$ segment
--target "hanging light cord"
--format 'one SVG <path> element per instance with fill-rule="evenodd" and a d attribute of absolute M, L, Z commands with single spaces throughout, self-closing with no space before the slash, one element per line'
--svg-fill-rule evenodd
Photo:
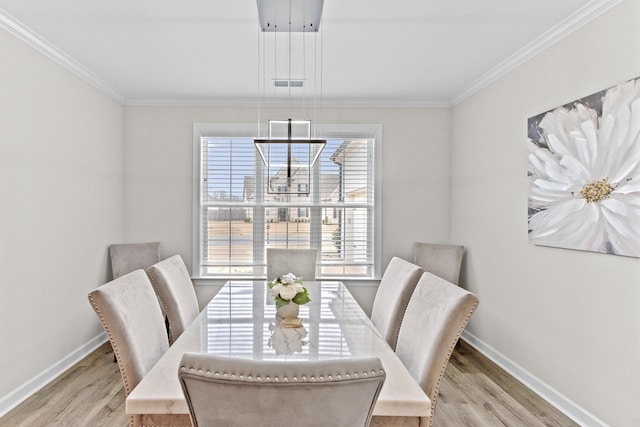
<path fill-rule="evenodd" d="M 291 75 L 292 63 L 291 59 L 292 55 L 291 50 L 292 52 L 292 0 L 289 0 L 289 12 L 288 43 L 288 87 L 289 109 L 289 118 L 291 118 L 292 109 L 291 92 Z"/>
<path fill-rule="evenodd" d="M 264 61 L 262 61 L 261 54 L 264 51 L 261 48 L 261 43 L 263 39 L 261 36 L 261 29 L 258 25 L 258 44 L 257 42 L 258 50 L 257 48 L 258 64 L 257 82 L 258 92 L 258 108 L 257 133 L 258 137 L 261 137 L 261 106 L 263 99 L 264 88 L 261 84 L 261 80 L 264 79 L 264 72 L 263 68 L 264 64 Z"/>

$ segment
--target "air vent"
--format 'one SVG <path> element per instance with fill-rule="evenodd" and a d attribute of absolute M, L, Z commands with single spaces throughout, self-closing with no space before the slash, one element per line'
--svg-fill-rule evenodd
<path fill-rule="evenodd" d="M 274 82 L 274 86 L 277 87 L 287 87 L 298 88 L 303 87 L 305 81 L 301 80 L 297 80 L 291 79 L 293 80 L 283 79 L 275 79 Z"/>

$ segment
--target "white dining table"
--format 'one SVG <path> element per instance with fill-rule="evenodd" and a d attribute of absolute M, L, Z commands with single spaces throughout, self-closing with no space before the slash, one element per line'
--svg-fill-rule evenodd
<path fill-rule="evenodd" d="M 228 281 L 135 388 L 126 399 L 126 414 L 149 415 L 152 419 L 161 420 L 161 414 L 188 414 L 189 410 L 178 379 L 178 366 L 184 352 L 206 353 L 259 360 L 298 360 L 349 359 L 370 356 L 379 356 L 386 373 L 386 378 L 373 412 L 372 425 L 423 425 L 430 415 L 431 402 L 375 327 L 343 283 L 336 281 L 324 281 L 304 282 L 312 301 L 300 306 L 299 317 L 302 321 L 302 328 L 286 328 L 276 313 L 276 307 L 265 281 Z"/>

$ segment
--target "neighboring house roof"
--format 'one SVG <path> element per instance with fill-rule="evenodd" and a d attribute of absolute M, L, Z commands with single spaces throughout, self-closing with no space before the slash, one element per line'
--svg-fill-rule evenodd
<path fill-rule="evenodd" d="M 334 152 L 331 156 L 330 160 L 337 164 L 343 164 L 345 159 L 351 156 L 359 151 L 363 149 L 368 140 L 364 139 L 355 139 L 353 140 L 345 140 Z"/>

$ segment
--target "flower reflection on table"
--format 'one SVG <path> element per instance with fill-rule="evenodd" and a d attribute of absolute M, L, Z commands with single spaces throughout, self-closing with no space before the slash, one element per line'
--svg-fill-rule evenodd
<path fill-rule="evenodd" d="M 288 327 L 284 325 L 282 320 L 276 320 L 276 323 L 270 323 L 269 328 L 271 335 L 269 342 L 270 346 L 274 349 L 277 355 L 288 355 L 302 352 L 303 346 L 308 343 L 304 340 L 307 337 L 308 333 L 304 326 L 294 327 Z"/>

